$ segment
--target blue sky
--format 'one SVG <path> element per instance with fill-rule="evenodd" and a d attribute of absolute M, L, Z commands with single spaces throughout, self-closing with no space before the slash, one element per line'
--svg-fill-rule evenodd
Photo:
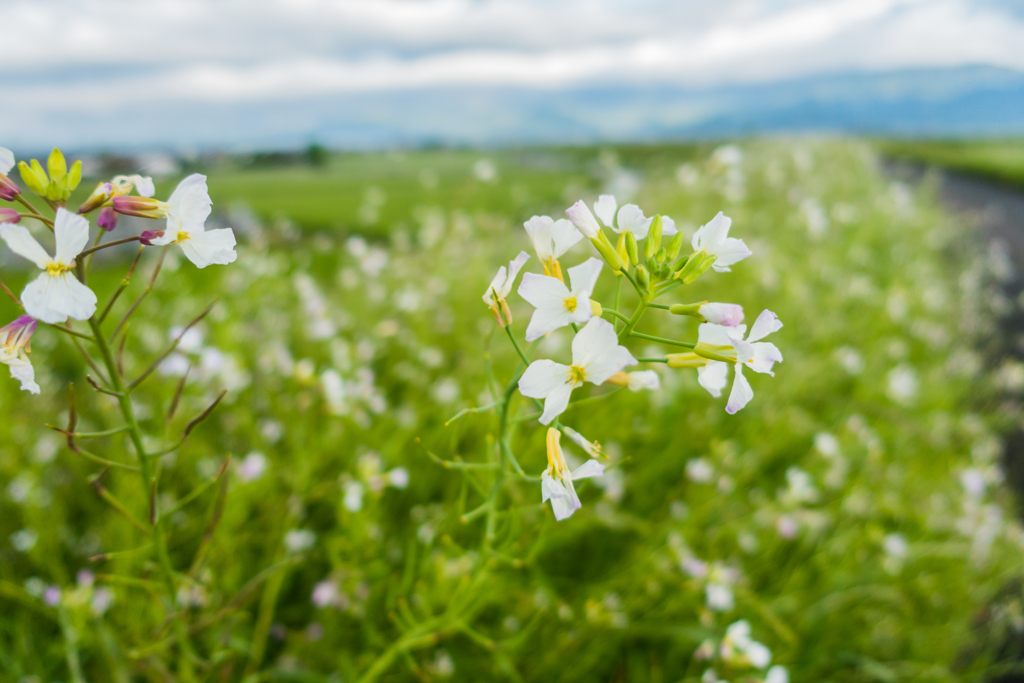
<path fill-rule="evenodd" d="M 683 2 L 678 0 L 587 1 L 435 0 L 57 0 L 4 0 L 3 17 L 4 60 L 0 60 L 0 142 L 15 148 L 57 142 L 69 146 L 261 144 L 260 125 L 268 131 L 265 140 L 295 141 L 315 136 L 327 113 L 312 121 L 304 112 L 336 110 L 339 123 L 347 120 L 349 104 L 415 92 L 436 102 L 453 91 L 453 104 L 473 91 L 518 90 L 556 95 L 580 89 L 601 89 L 613 99 L 616 88 L 699 89 L 763 85 L 822 74 L 990 66 L 1024 72 L 1024 8 L 1021 3 L 979 0 L 817 0 Z M 416 130 L 414 105 L 408 113 L 410 131 Z M 391 117 L 401 138 L 402 118 Z"/>

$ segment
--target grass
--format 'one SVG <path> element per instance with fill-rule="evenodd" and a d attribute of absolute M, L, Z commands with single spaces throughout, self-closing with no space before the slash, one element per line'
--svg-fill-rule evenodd
<path fill-rule="evenodd" d="M 922 191 L 895 184 L 879 174 L 869 145 L 839 141 L 747 142 L 736 156 L 700 146 L 474 152 L 442 151 L 340 157 L 321 168 L 247 169 L 234 160 L 208 170 L 218 217 L 243 235 L 237 264 L 198 271 L 172 251 L 151 298 L 131 326 L 124 354 L 125 373 L 135 377 L 166 347 L 170 326 L 184 324 L 217 296 L 221 301 L 193 339 L 132 400 L 153 446 L 175 439 L 224 387 L 228 398 L 176 453 L 161 459 L 161 505 L 167 509 L 212 476 L 230 453 L 229 475 L 169 519 L 170 562 L 183 577 L 176 607 L 189 624 L 200 680 L 333 681 L 412 680 L 697 681 L 711 665 L 722 679 L 764 678 L 765 669 L 697 657 L 703 642 L 720 643 L 729 625 L 743 618 L 795 681 L 974 680 L 997 665 L 1001 646 L 1014 637 L 1022 541 L 1009 494 L 998 485 L 1001 430 L 1018 419 L 1019 365 L 980 353 L 977 342 L 992 329 L 993 270 L 966 230 Z M 479 298 L 499 265 L 529 246 L 520 223 L 535 212 L 556 215 L 581 196 L 592 201 L 603 188 L 632 191 L 644 212 L 669 214 L 687 234 L 723 209 L 755 256 L 673 293 L 673 301 L 731 301 L 744 304 L 749 324 L 763 307 L 776 311 L 786 326 L 771 337 L 786 357 L 773 378 L 748 372 L 756 397 L 735 417 L 698 385 L 694 371 L 659 368 L 662 390 L 635 394 L 627 390 L 569 409 L 561 421 L 603 444 L 610 456 L 608 476 L 579 486 L 583 509 L 556 523 L 534 480 L 509 477 L 501 490 L 493 544 L 485 543 L 486 514 L 476 515 L 492 484 L 498 418 L 488 409 L 447 423 L 461 409 L 489 405 L 487 356 L 500 383 L 511 378 L 519 359 Z M 7 380 L 0 385 L 0 601 L 0 672 L 6 681 L 71 680 L 76 661 L 85 680 L 170 681 L 179 665 L 146 538 L 86 483 L 102 468 L 69 452 L 44 423 L 65 424 L 73 385 L 82 431 L 117 427 L 115 406 L 89 389 L 75 349 L 48 329 L 32 341 L 43 396 L 30 399 Z M 510 447 L 528 475 L 545 468 L 544 429 L 533 420 L 516 423 Z M 145 518 L 149 502 L 132 474 L 110 471 L 101 480 L 135 517 Z M 695 324 L 666 315 L 645 317 L 642 333 L 692 340 Z M 91 282 L 102 298 L 120 281 L 131 247 L 119 258 L 100 261 Z M 571 335 L 564 329 L 543 340 L 532 356 L 567 360 Z M 119 434 L 89 442 L 105 458 L 130 463 L 131 450 Z M 139 294 L 155 261 L 147 253 L 117 313 Z M 176 416 L 167 420 L 180 368 L 193 364 Z M 531 308 L 513 294 L 514 331 L 521 340 Z M 6 260 L 3 278 L 18 292 L 28 273 Z M 608 306 L 616 286 L 606 268 L 596 294 Z M 571 267 L 593 251 L 584 241 L 562 260 Z M 666 349 L 631 342 L 634 355 L 655 356 Z M 513 416 L 535 408 L 514 398 Z M 587 388 L 577 398 L 604 396 L 607 390 Z M 46 587 L 60 587 L 61 599 L 47 601 Z"/>
<path fill-rule="evenodd" d="M 1012 186 L 1024 187 L 1024 141 L 1017 139 L 1004 140 L 901 141 L 886 141 L 879 146 L 885 154 L 931 165 L 935 165 L 984 177 Z"/>

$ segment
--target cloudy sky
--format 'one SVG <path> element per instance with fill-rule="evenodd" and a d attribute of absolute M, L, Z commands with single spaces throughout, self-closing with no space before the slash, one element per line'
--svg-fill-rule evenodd
<path fill-rule="evenodd" d="M 149 0 L 3 0 L 3 58 L 0 62 L 0 139 L 11 146 L 41 145 L 55 137 L 64 145 L 214 144 L 219 137 L 235 145 L 254 135 L 247 121 L 274 128 L 276 139 L 308 137 L 331 108 L 345 121 L 346 104 L 384 95 L 489 92 L 504 88 L 554 94 L 581 88 L 700 88 L 773 83 L 819 74 L 986 65 L 1024 72 L 1024 4 L 1005 0 L 719 0 L 715 2 L 666 0 Z M 319 110 L 317 123 L 302 115 L 306 110 Z"/>

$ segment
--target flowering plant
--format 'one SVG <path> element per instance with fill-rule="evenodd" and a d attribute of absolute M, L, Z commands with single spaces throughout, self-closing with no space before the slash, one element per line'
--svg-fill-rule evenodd
<path fill-rule="evenodd" d="M 72 389 L 68 425 L 50 428 L 64 435 L 69 450 L 101 467 L 88 482 L 106 502 L 151 541 L 143 547 L 124 551 L 150 553 L 158 566 L 159 581 L 134 579 L 160 593 L 179 653 L 177 673 L 181 681 L 196 680 L 186 612 L 176 608 L 193 587 L 191 577 L 173 566 L 168 551 L 166 520 L 217 481 L 228 466 L 229 456 L 210 480 L 171 505 L 162 505 L 159 484 L 164 457 L 175 453 L 224 397 L 224 391 L 175 438 L 161 441 L 144 432 L 131 395 L 177 347 L 185 334 L 213 309 L 212 303 L 183 328 L 164 353 L 134 378 L 126 374 L 123 357 L 131 320 L 155 285 L 169 245 L 175 243 L 198 268 L 235 261 L 235 237 L 231 229 L 205 230 L 205 223 L 212 209 L 205 176 L 197 174 L 184 178 L 166 202 L 151 198 L 156 193 L 152 178 L 121 175 L 99 185 L 77 211 L 68 210 L 66 203 L 81 181 L 81 161 L 68 168 L 64 155 L 54 148 L 45 169 L 38 160 L 17 164 L 24 184 L 41 200 L 45 209 L 27 199 L 21 187 L 8 177 L 16 159 L 9 150 L 0 148 L 0 199 L 20 204 L 20 209 L 0 208 L 0 238 L 13 253 L 33 263 L 41 272 L 16 296 L 5 284 L 0 286 L 24 314 L 0 329 L 0 360 L 28 393 L 40 394 L 31 360 L 31 340 L 40 323 L 66 336 L 93 374 L 86 375 L 94 396 L 110 397 L 116 402 L 122 423 L 112 428 L 91 432 L 78 430 L 79 409 Z M 109 294 L 102 309 L 88 279 L 96 252 L 131 243 L 142 243 L 120 284 Z M 135 473 L 148 504 L 148 514 L 143 521 L 105 487 L 104 478 L 116 471 Z M 146 250 L 158 252 L 146 290 L 117 318 L 113 316 Z M 118 214 L 166 219 L 166 228 L 105 242 L 103 237 L 116 228 Z M 125 434 L 134 448 L 134 463 L 115 460 L 85 448 L 82 441 L 107 439 Z M 168 427 L 175 416 L 184 384 L 182 379 L 165 413 Z M 52 257 L 32 232 L 49 232 L 55 246 Z M 193 574 L 202 562 L 203 545 L 189 571 Z M 72 664 L 72 677 L 81 681 L 81 672 Z M 88 217 L 98 211 L 94 229 Z"/>

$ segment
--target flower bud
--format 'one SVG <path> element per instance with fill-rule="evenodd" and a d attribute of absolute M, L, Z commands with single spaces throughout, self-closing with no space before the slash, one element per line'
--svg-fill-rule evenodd
<path fill-rule="evenodd" d="M 669 368 L 696 368 L 705 366 L 709 361 L 705 358 L 701 357 L 691 351 L 686 353 L 666 354 Z"/>
<path fill-rule="evenodd" d="M 54 148 L 49 157 L 48 162 L 49 177 L 51 182 L 63 186 L 67 178 L 67 164 L 64 156 L 58 148 Z"/>
<path fill-rule="evenodd" d="M 626 250 L 630 263 L 635 267 L 639 263 L 638 252 L 638 247 L 636 239 L 633 233 L 629 231 L 625 233 Z"/>
<path fill-rule="evenodd" d="M 13 201 L 14 199 L 21 191 L 20 187 L 12 181 L 5 175 L 0 174 L 0 199 L 8 201 Z"/>
<path fill-rule="evenodd" d="M 608 239 L 606 235 L 602 232 L 598 232 L 597 237 L 590 239 L 594 246 L 617 275 L 623 269 L 623 263 Z"/>
<path fill-rule="evenodd" d="M 114 212 L 122 214 L 150 218 L 157 218 L 166 217 L 166 206 L 164 203 L 152 198 L 133 196 L 122 196 L 112 198 Z"/>
<path fill-rule="evenodd" d="M 15 354 L 24 349 L 28 354 L 31 350 L 29 344 L 32 336 L 37 328 L 37 321 L 24 314 L 5 327 L 0 328 L 0 345 L 7 354 Z"/>
<path fill-rule="evenodd" d="M 603 309 L 600 303 L 592 299 L 590 301 L 592 316 L 595 317 L 600 317 L 603 313 Z"/>
<path fill-rule="evenodd" d="M 669 308 L 670 313 L 677 315 L 681 315 L 695 317 L 701 320 L 701 322 L 706 322 L 701 315 L 699 311 L 700 307 L 707 302 L 699 302 L 701 303 L 687 304 L 672 304 Z"/>
<path fill-rule="evenodd" d="M 98 184 L 94 191 L 78 209 L 78 213 L 83 215 L 89 213 L 97 208 L 111 199 L 114 189 L 112 184 L 107 182 Z"/>
<path fill-rule="evenodd" d="M 741 305 L 722 303 L 708 303 L 706 302 L 699 306 L 699 316 L 706 322 L 732 327 L 742 323 L 744 315 Z"/>
<path fill-rule="evenodd" d="M 23 161 L 18 163 L 19 171 L 23 182 L 36 194 L 40 196 L 44 196 L 46 192 L 46 188 L 49 182 L 44 170 L 37 160 L 33 159 L 31 165 Z"/>
<path fill-rule="evenodd" d="M 646 291 L 650 291 L 650 276 L 646 268 L 641 265 L 636 268 L 636 278 L 639 285 L 642 290 Z"/>
<path fill-rule="evenodd" d="M 670 260 L 677 258 L 683 242 L 683 233 L 677 232 L 670 240 L 667 246 L 667 259 Z"/>
<path fill-rule="evenodd" d="M 663 220 L 660 214 L 653 217 L 648 233 L 647 242 L 645 245 L 645 252 L 650 248 L 650 253 L 645 253 L 645 258 L 649 258 L 660 249 L 663 231 Z"/>
<path fill-rule="evenodd" d="M 565 211 L 566 215 L 573 224 L 584 236 L 593 241 L 602 232 L 600 226 L 591 212 L 584 202 L 581 200 Z"/>
<path fill-rule="evenodd" d="M 0 223 L 16 223 L 20 222 L 21 218 L 20 214 L 16 210 L 9 208 L 0 208 Z"/>
<path fill-rule="evenodd" d="M 660 247 L 656 252 L 654 256 L 655 260 L 660 264 L 664 264 L 668 261 L 668 256 L 667 251 L 665 247 Z"/>
<path fill-rule="evenodd" d="M 66 186 L 71 191 L 76 190 L 81 181 L 82 173 L 82 164 L 81 160 L 77 160 L 72 166 L 68 174 Z"/>
<path fill-rule="evenodd" d="M 51 201 L 58 202 L 66 198 L 64 194 L 66 189 L 62 184 L 54 180 L 50 180 L 46 190 L 46 198 Z"/>
<path fill-rule="evenodd" d="M 675 277 L 679 279 L 685 284 L 689 284 L 698 278 L 709 269 L 717 258 L 717 256 L 707 254 L 704 251 L 696 252 L 689 257 L 682 269 L 677 272 Z"/>
<path fill-rule="evenodd" d="M 731 363 L 735 363 L 737 359 L 737 354 L 735 348 L 729 345 L 714 345 L 699 341 L 694 349 L 695 354 L 705 359 Z"/>
<path fill-rule="evenodd" d="M 97 216 L 97 225 L 109 232 L 115 229 L 117 224 L 117 216 L 112 207 L 104 207 Z"/>
<path fill-rule="evenodd" d="M 629 257 L 626 245 L 626 237 L 627 233 L 624 232 L 619 234 L 617 242 L 616 253 L 623 264 L 629 263 Z"/>
<path fill-rule="evenodd" d="M 164 230 L 148 230 L 141 233 L 139 240 L 143 245 L 149 246 L 153 246 L 153 240 L 158 239 L 164 235 Z M 499 318 L 499 325 L 501 322 Z"/>

